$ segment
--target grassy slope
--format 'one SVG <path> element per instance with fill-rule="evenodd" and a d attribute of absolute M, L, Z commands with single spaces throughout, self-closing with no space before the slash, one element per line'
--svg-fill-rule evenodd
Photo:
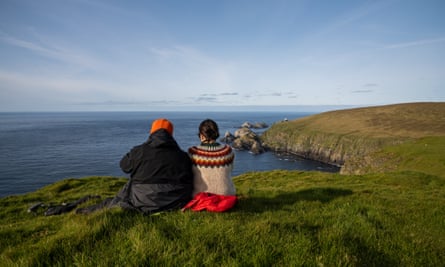
<path fill-rule="evenodd" d="M 445 102 L 437 103 L 412 103 L 350 109 L 322 113 L 307 117 L 294 121 L 295 125 L 300 124 L 307 128 L 322 132 L 340 134 L 348 134 L 380 138 L 394 137 L 411 138 L 415 138 L 429 136 L 441 136 L 445 135 Z"/>
<path fill-rule="evenodd" d="M 431 137 L 427 137 L 410 140 L 398 145 L 393 145 L 384 147 L 381 149 L 367 155 L 363 158 L 351 159 L 343 168 L 344 172 L 353 172 L 358 169 L 362 173 L 381 173 L 398 170 L 422 172 L 426 174 L 435 175 L 445 179 L 445 136 L 435 136 Z"/>
<path fill-rule="evenodd" d="M 121 265 L 126 266 L 168 265 L 179 266 L 269 266 L 274 265 L 283 266 L 340 266 L 441 266 L 445 260 L 445 208 L 445 137 L 435 136 L 412 140 L 399 145 L 385 147 L 368 155 L 374 164 L 361 166 L 373 172 L 365 175 L 345 175 L 314 172 L 278 171 L 247 173 L 234 178 L 240 199 L 238 204 L 231 212 L 219 214 L 203 212 L 199 213 L 177 211 L 153 216 L 144 216 L 115 209 L 97 212 L 88 216 L 71 213 L 58 216 L 46 217 L 42 215 L 43 209 L 34 215 L 26 211 L 31 204 L 42 201 L 58 203 L 72 201 L 88 194 L 98 194 L 104 197 L 114 195 L 126 180 L 108 177 L 94 177 L 61 181 L 32 193 L 0 198 L 0 266 L 70 265 L 91 266 Z"/>
<path fill-rule="evenodd" d="M 86 194 L 112 195 L 125 183 L 124 179 L 97 177 L 64 180 L 33 193 L 0 199 L 0 265 L 64 265 L 98 266 L 121 265 L 163 265 L 190 266 L 203 265 L 262 266 L 281 265 L 336 266 L 341 265 L 360 266 L 364 265 L 379 266 L 439 266 L 445 259 L 445 182 L 443 178 L 416 172 L 398 172 L 360 176 L 310 172 L 285 171 L 247 173 L 234 178 L 241 199 L 233 211 L 221 214 L 185 212 L 176 211 L 155 216 L 144 216 L 115 209 L 95 213 L 91 215 L 77 215 L 73 213 L 49 217 L 27 213 L 28 206 L 38 201 L 49 202 L 73 201 Z"/>
<path fill-rule="evenodd" d="M 323 113 L 288 122 L 274 124 L 262 137 L 264 141 L 274 149 L 292 151 L 310 157 L 342 165 L 346 165 L 343 171 L 347 173 L 363 173 L 360 164 L 367 160 L 371 160 L 368 165 L 372 167 L 373 159 L 365 157 L 385 147 L 406 142 L 425 137 L 445 137 L 445 103 L 410 103 L 403 104 L 342 110 Z"/>

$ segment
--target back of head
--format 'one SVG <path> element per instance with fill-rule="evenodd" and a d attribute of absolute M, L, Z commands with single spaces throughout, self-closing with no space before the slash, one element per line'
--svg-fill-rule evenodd
<path fill-rule="evenodd" d="M 173 130 L 174 128 L 172 123 L 168 120 L 164 118 L 161 118 L 154 121 L 153 121 L 150 133 L 151 134 L 161 129 L 163 129 L 167 131 L 170 135 L 173 135 Z"/>
<path fill-rule="evenodd" d="M 208 140 L 217 140 L 217 139 L 219 136 L 219 131 L 218 126 L 215 121 L 214 121 L 210 119 L 205 119 L 207 120 L 202 121 L 199 127 L 199 133 L 203 135 Z"/>

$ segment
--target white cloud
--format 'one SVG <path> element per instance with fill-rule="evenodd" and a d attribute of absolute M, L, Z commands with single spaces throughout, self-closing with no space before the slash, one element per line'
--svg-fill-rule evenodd
<path fill-rule="evenodd" d="M 41 56 L 66 63 L 79 66 L 84 67 L 99 69 L 101 64 L 97 58 L 92 57 L 88 55 L 84 52 L 79 52 L 72 48 L 67 46 L 57 45 L 57 41 L 48 39 L 42 36 L 38 36 L 39 41 L 32 41 L 18 38 L 8 35 L 4 33 L 0 32 L 0 41 L 7 44 L 33 52 L 37 55 Z"/>
<path fill-rule="evenodd" d="M 421 46 L 439 43 L 444 43 L 445 41 L 445 37 L 440 37 L 442 38 L 428 39 L 423 39 L 407 42 L 399 43 L 388 45 L 385 46 L 386 49 L 394 49 L 412 47 Z"/>

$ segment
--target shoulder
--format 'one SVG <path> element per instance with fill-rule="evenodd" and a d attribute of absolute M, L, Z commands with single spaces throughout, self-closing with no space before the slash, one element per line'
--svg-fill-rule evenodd
<path fill-rule="evenodd" d="M 205 145 L 193 146 L 188 149 L 189 154 L 195 154 L 213 156 L 222 156 L 234 153 L 231 147 L 232 146 L 226 145 L 217 144 L 215 145 Z"/>
<path fill-rule="evenodd" d="M 219 145 L 217 146 L 196 146 L 189 148 L 189 154 L 194 165 L 205 167 L 221 167 L 229 165 L 233 163 L 234 159 L 234 154 L 232 148 L 228 145 Z"/>

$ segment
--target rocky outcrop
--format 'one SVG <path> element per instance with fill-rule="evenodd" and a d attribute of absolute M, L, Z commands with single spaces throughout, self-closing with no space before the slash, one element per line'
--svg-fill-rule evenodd
<path fill-rule="evenodd" d="M 235 136 L 235 140 L 233 141 L 232 145 L 235 149 L 244 150 L 248 150 L 255 154 L 259 154 L 264 152 L 264 149 L 260 142 L 260 140 L 259 136 L 250 129 L 245 127 L 243 127 L 237 130 L 236 129 L 234 136 Z"/>
<path fill-rule="evenodd" d="M 267 124 L 263 123 L 257 123 L 253 124 L 246 122 L 242 124 L 241 128 L 237 129 L 232 135 L 230 132 L 226 132 L 224 136 L 220 141 L 230 144 L 234 148 L 240 150 L 247 150 L 254 154 L 259 154 L 265 152 L 265 149 L 262 144 L 259 135 L 251 129 L 259 129 L 268 128 Z"/>
<path fill-rule="evenodd" d="M 263 129 L 268 127 L 268 125 L 266 123 L 262 122 L 257 122 L 253 124 L 249 122 L 244 122 L 241 126 L 242 128 L 257 129 Z"/>

